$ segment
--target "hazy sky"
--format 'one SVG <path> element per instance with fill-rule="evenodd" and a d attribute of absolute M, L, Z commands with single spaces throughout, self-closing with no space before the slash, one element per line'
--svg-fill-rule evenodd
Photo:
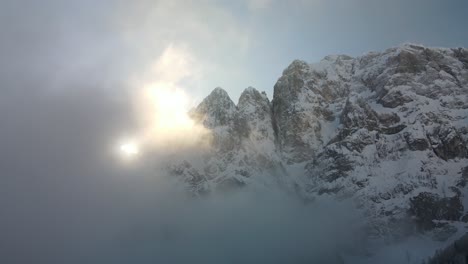
<path fill-rule="evenodd" d="M 186 205 L 183 195 L 152 181 L 156 174 L 153 167 L 158 160 L 154 159 L 142 167 L 126 167 L 114 154 L 116 139 L 134 127 L 135 115 L 129 95 L 143 84 L 155 82 L 184 89 L 195 101 L 199 101 L 217 86 L 225 87 L 236 102 L 242 90 L 250 85 L 266 91 L 271 98 L 274 84 L 284 68 L 296 57 L 314 63 L 329 54 L 344 53 L 355 56 L 371 50 L 380 50 L 406 42 L 416 42 L 431 46 L 467 46 L 468 4 L 467 0 L 398 0 L 392 1 L 370 0 L 278 0 L 200 1 L 148 0 L 135 1 L 113 0 L 60 1 L 56 0 L 0 0 L 0 263 L 135 263 L 134 255 L 145 259 L 137 263 L 154 263 L 155 258 L 187 257 L 200 251 L 207 252 L 215 247 L 220 248 L 206 263 L 220 263 L 215 260 L 225 254 L 235 263 L 257 263 L 262 249 L 275 254 L 266 256 L 282 263 L 281 257 L 290 256 L 302 257 L 311 253 L 310 245 L 322 245 L 314 248 L 318 253 L 336 247 L 336 242 L 357 243 L 345 238 L 354 235 L 339 228 L 349 226 L 349 212 L 340 208 L 328 212 L 322 208 L 309 208 L 283 197 L 267 197 L 253 204 L 250 198 L 227 200 L 219 205 Z M 166 247 L 155 250 L 141 246 L 155 241 Z M 240 245 L 240 253 L 232 257 L 231 245 Z M 166 234 L 168 224 L 181 233 Z M 310 233 L 304 232 L 302 226 L 311 224 Z M 165 241 L 174 236 L 173 245 Z M 284 242 L 290 247 L 279 245 L 277 241 Z M 260 250 L 251 251 L 255 243 Z M 240 261 L 251 256 L 250 262 Z M 284 251 L 275 250 L 281 246 Z"/>
<path fill-rule="evenodd" d="M 408 41 L 433 46 L 444 46 L 449 47 L 468 46 L 468 37 L 466 33 L 468 2 L 463 0 L 290 0 L 254 0 L 222 1 L 206 0 L 190 1 L 158 0 L 125 1 L 113 0 L 91 1 L 24 1 L 2 0 L 0 11 L 0 54 L 2 58 L 0 74 L 4 83 L 2 89 L 12 88 L 14 83 L 28 89 L 37 89 L 34 84 L 46 79 L 44 85 L 52 89 L 75 89 L 67 84 L 72 80 L 75 85 L 84 79 L 99 81 L 101 86 L 116 94 L 121 92 L 118 88 L 124 86 L 131 89 L 135 80 L 144 81 L 159 79 L 177 83 L 198 101 L 218 85 L 225 88 L 236 101 L 243 88 L 253 86 L 266 91 L 271 98 L 273 85 L 290 62 L 297 58 L 312 62 L 318 61 L 326 55 L 340 53 L 356 56 L 372 50 L 382 50 Z M 153 71 L 153 65 L 161 61 L 161 55 L 166 58 L 166 72 L 158 74 Z"/>

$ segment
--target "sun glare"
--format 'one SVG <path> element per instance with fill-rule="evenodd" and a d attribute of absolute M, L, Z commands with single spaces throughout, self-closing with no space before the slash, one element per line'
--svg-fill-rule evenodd
<path fill-rule="evenodd" d="M 201 125 L 192 120 L 188 114 L 188 110 L 191 105 L 190 97 L 181 89 L 176 87 L 170 83 L 159 82 L 141 86 L 143 87 L 134 94 L 134 102 L 135 112 L 139 122 L 139 128 L 130 139 L 120 141 L 117 146 L 119 154 L 125 159 L 133 160 L 141 155 L 141 148 L 151 152 L 157 149 L 167 151 L 194 146 L 195 144 L 199 147 L 206 147 L 208 139 L 209 131 Z"/>
<path fill-rule="evenodd" d="M 190 117 L 188 113 L 189 109 L 193 104 L 190 100 L 190 96 L 182 89 L 169 82 L 157 82 L 144 85 L 135 98 L 135 105 L 140 123 L 140 133 L 137 137 L 139 141 L 146 145 L 150 145 L 158 147 L 165 146 L 171 146 L 190 145 L 207 133 L 205 128 L 195 123 Z"/>
<path fill-rule="evenodd" d="M 139 149 L 138 145 L 134 142 L 128 142 L 120 145 L 119 149 L 122 155 L 126 156 L 127 157 L 131 157 L 135 156 L 139 154 Z"/>
<path fill-rule="evenodd" d="M 162 86 L 155 85 L 149 86 L 145 89 L 148 94 L 149 103 L 152 104 L 153 111 L 153 124 L 155 124 L 160 131 L 160 129 L 171 130 L 175 130 L 186 129 L 192 125 L 192 120 L 187 116 L 188 106 L 188 96 L 181 89 L 161 87 Z"/>

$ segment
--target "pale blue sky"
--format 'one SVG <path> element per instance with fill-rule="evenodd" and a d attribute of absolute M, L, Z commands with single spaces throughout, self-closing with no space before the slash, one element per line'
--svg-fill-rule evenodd
<path fill-rule="evenodd" d="M 271 96 L 273 85 L 285 67 L 294 59 L 302 59 L 311 62 L 318 61 L 326 55 L 340 53 L 357 56 L 369 51 L 379 51 L 406 42 L 420 43 L 429 46 L 442 46 L 449 47 L 468 46 L 468 36 L 467 32 L 468 22 L 468 1 L 460 0 L 397 0 L 393 1 L 371 0 L 346 0 L 316 1 L 312 0 L 304 4 L 293 4 L 289 1 L 272 1 L 267 8 L 250 13 L 238 7 L 231 8 L 244 19 L 244 26 L 254 28 L 254 43 L 249 50 L 245 66 L 252 75 L 251 79 L 247 80 L 246 84 L 250 82 L 255 86 L 266 90 Z M 229 89 L 235 90 L 237 86 Z"/>

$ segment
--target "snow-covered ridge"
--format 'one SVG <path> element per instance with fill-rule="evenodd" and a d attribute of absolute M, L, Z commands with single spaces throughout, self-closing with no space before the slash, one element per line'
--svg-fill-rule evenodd
<path fill-rule="evenodd" d="M 226 91 L 216 88 L 193 112 L 193 117 L 213 132 L 213 149 L 204 155 L 201 165 L 188 161 L 170 167 L 181 179 L 186 179 L 193 191 L 211 191 L 249 185 L 264 188 L 275 185 L 308 200 L 323 195 L 339 198 L 352 198 L 369 217 L 372 234 L 378 236 L 396 232 L 407 233 L 402 223 L 413 222 L 422 230 L 433 233 L 436 239 L 446 238 L 455 233 L 463 221 L 468 221 L 468 49 L 430 48 L 413 44 L 405 44 L 380 52 L 373 52 L 354 58 L 344 55 L 331 55 L 313 65 L 296 59 L 286 68 L 276 84 L 272 101 L 251 86 L 242 93 L 237 106 L 229 97 Z"/>

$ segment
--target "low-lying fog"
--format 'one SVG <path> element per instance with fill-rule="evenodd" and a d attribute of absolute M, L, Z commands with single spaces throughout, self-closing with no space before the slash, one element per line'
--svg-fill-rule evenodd
<path fill-rule="evenodd" d="M 305 204 L 297 198 L 278 190 L 262 191 L 246 189 L 194 198 L 163 171 L 158 160 L 143 156 L 131 164 L 115 154 L 113 146 L 117 135 L 133 123 L 126 105 L 102 93 L 91 92 L 73 93 L 35 93 L 15 91 L 0 99 L 0 118 L 2 126 L 0 141 L 0 166 L 2 170 L 0 189 L 1 219 L 1 255 L 6 263 L 306 263 L 311 260 L 338 261 L 341 254 L 354 247 L 359 240 L 360 220 L 348 204 L 327 201 Z"/>

